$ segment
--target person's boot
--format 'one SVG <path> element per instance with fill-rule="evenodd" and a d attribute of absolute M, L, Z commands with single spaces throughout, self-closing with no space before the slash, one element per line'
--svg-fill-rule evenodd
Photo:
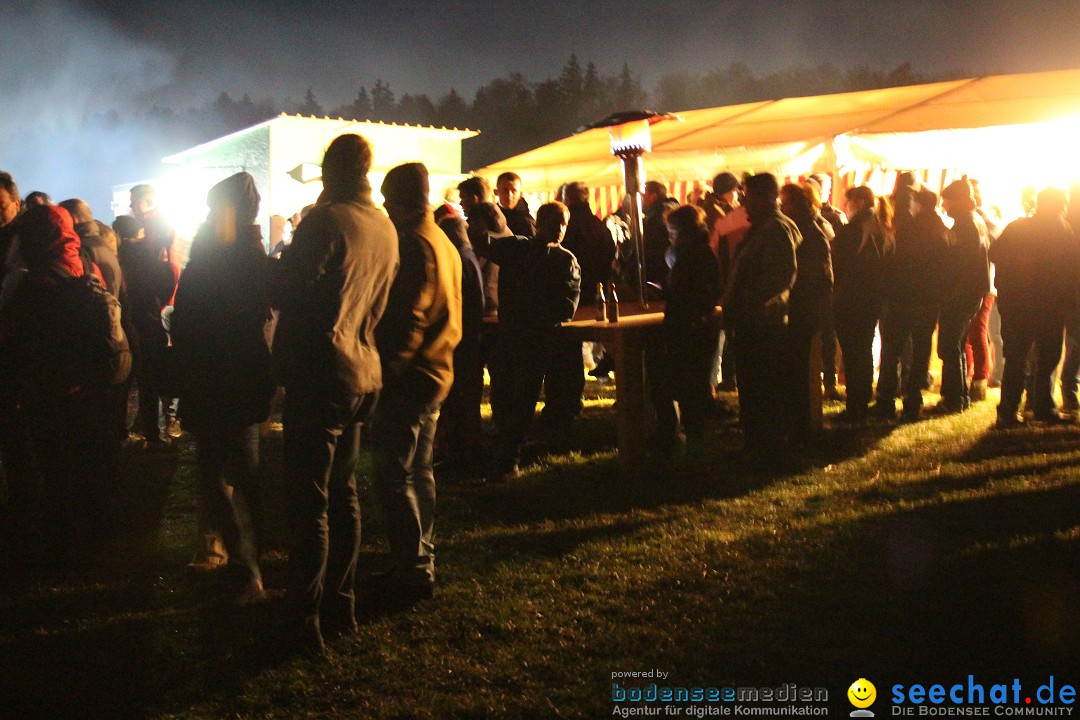
<path fill-rule="evenodd" d="M 981 402 L 986 400 L 986 395 L 988 382 L 985 378 L 978 380 L 972 380 L 970 387 L 969 392 L 970 402 Z"/>
<path fill-rule="evenodd" d="M 226 567 L 228 563 L 228 555 L 221 537 L 217 532 L 202 533 L 202 542 L 203 546 L 186 566 L 189 572 L 200 573 L 211 573 Z"/>

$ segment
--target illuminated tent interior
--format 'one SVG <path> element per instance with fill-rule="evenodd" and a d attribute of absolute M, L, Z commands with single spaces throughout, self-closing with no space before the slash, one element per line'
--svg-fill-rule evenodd
<path fill-rule="evenodd" d="M 716 172 L 772 172 L 785 179 L 814 172 L 831 172 L 841 186 L 868 183 L 878 192 L 890 190 L 897 171 L 918 170 L 931 187 L 937 188 L 964 173 L 979 179 L 988 204 L 998 204 L 1004 213 L 1018 209 L 1021 187 L 1068 183 L 1080 162 L 1080 69 L 983 77 L 912 86 L 818 96 L 790 98 L 677 113 L 684 120 L 660 122 L 652 126 L 652 152 L 644 156 L 647 178 L 665 182 L 680 201 L 692 187 L 704 187 Z M 610 154 L 608 131 L 594 128 L 475 171 L 492 179 L 508 169 L 521 175 L 525 191 L 549 198 L 563 182 L 582 180 L 593 189 L 594 209 L 607 214 L 621 198 L 621 163 Z"/>

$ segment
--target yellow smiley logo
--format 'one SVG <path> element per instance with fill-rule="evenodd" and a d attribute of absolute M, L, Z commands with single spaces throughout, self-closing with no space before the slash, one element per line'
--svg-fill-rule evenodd
<path fill-rule="evenodd" d="M 847 694 L 849 700 L 854 707 L 859 708 L 866 708 L 873 704 L 876 698 L 876 689 L 874 685 L 864 678 L 860 678 L 849 687 Z"/>

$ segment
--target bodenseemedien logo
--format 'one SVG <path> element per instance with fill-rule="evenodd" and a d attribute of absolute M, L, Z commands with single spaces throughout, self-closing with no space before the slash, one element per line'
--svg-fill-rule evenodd
<path fill-rule="evenodd" d="M 860 678 L 851 685 L 848 689 L 847 694 L 849 701 L 856 709 L 850 713 L 850 717 L 864 718 L 867 717 L 874 717 L 874 713 L 867 709 L 873 704 L 876 699 L 876 688 L 871 682 L 864 678 Z"/>

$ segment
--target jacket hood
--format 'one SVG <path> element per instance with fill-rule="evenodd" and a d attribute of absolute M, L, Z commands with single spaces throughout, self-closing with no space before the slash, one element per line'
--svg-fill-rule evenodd
<path fill-rule="evenodd" d="M 42 205 L 32 207 L 18 219 L 18 231 L 21 252 L 29 270 L 44 270 L 52 266 L 59 267 L 78 278 L 83 275 L 83 264 L 79 254 L 81 242 L 74 228 L 73 220 L 68 211 L 58 206 Z"/>
<path fill-rule="evenodd" d="M 246 172 L 240 172 L 229 177 L 213 186 L 209 191 L 207 197 L 207 203 L 212 215 L 221 212 L 223 208 L 228 207 L 235 208 L 238 226 L 248 226 L 254 223 L 259 208 L 260 196 L 256 188 L 253 176 Z"/>

